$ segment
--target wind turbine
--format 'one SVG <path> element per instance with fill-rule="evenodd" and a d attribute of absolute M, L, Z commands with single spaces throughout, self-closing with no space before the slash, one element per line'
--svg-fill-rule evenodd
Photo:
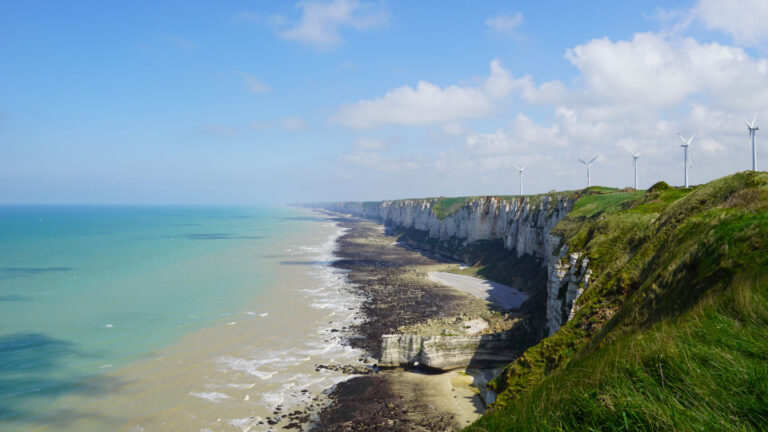
<path fill-rule="evenodd" d="M 634 153 L 634 152 L 630 150 L 630 154 L 631 153 L 633 157 L 634 177 L 634 187 L 637 191 L 638 187 L 638 160 L 641 153 Z"/>
<path fill-rule="evenodd" d="M 756 156 L 755 135 L 756 131 L 760 129 L 755 125 L 756 119 L 756 114 L 751 123 L 745 120 L 748 128 L 749 134 L 751 139 L 752 151 L 752 170 L 756 172 Z"/>
<path fill-rule="evenodd" d="M 588 162 L 585 161 L 581 159 L 578 159 L 580 162 L 586 165 L 587 173 L 587 187 L 591 187 L 591 175 L 590 171 L 591 165 L 599 156 L 599 154 L 598 154 Z"/>
<path fill-rule="evenodd" d="M 687 140 L 683 138 L 682 134 L 679 134 L 681 140 L 684 143 L 680 146 L 684 148 L 684 187 L 689 187 L 688 178 L 688 149 L 695 135 L 693 135 Z"/>
<path fill-rule="evenodd" d="M 522 165 L 524 166 L 522 168 L 516 165 L 517 164 L 512 164 L 518 169 L 519 173 L 519 179 L 520 183 L 519 188 L 519 195 L 522 196 L 523 194 L 523 175 L 525 168 L 526 170 L 526 165 Z"/>

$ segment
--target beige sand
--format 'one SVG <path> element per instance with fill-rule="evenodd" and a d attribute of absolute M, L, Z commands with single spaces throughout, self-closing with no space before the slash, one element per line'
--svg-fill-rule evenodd
<path fill-rule="evenodd" d="M 441 411 L 452 413 L 455 417 L 455 421 L 462 427 L 467 425 L 479 418 L 484 412 L 484 405 L 477 389 L 471 385 L 475 382 L 474 376 L 468 375 L 464 369 L 459 369 L 436 375 L 430 375 L 418 373 L 404 372 L 393 373 L 390 378 L 398 394 L 414 394 L 419 396 L 422 404 L 432 406 Z"/>
<path fill-rule="evenodd" d="M 494 282 L 469 276 L 451 273 L 441 272 L 429 272 L 428 277 L 432 281 L 446 285 L 487 301 L 491 302 L 508 309 L 517 309 L 529 296 L 509 286 Z"/>

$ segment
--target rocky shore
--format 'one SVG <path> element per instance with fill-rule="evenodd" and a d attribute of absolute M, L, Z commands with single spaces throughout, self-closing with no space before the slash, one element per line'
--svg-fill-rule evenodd
<path fill-rule="evenodd" d="M 338 242 L 336 267 L 345 270 L 353 291 L 364 298 L 361 323 L 350 329 L 350 345 L 364 349 L 372 358 L 381 359 L 382 338 L 405 328 L 417 328 L 427 322 L 439 323 L 457 316 L 489 316 L 494 313 L 487 302 L 429 280 L 426 273 L 455 263 L 427 256 L 417 251 L 396 244 L 394 237 L 387 235 L 380 225 L 357 218 L 337 217 L 336 222 L 347 230 Z M 457 430 L 482 413 L 483 407 L 478 390 L 471 385 L 478 380 L 460 371 L 433 374 L 423 371 L 395 368 L 357 376 L 336 386 L 329 396 L 330 402 L 319 414 L 313 431 L 436 431 Z"/>

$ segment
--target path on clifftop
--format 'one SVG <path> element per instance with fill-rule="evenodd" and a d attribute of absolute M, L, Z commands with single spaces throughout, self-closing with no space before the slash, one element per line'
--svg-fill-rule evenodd
<path fill-rule="evenodd" d="M 528 299 L 527 295 L 509 286 L 494 282 L 470 276 L 444 272 L 429 272 L 428 277 L 432 281 L 446 285 L 487 301 L 494 303 L 508 309 L 515 309 Z"/>

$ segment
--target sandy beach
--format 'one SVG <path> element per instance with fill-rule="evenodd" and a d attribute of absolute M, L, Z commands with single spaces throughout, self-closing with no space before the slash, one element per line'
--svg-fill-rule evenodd
<path fill-rule="evenodd" d="M 433 281 L 459 290 L 484 300 L 494 303 L 507 309 L 517 309 L 528 299 L 527 295 L 509 286 L 499 283 L 465 275 L 445 272 L 430 272 L 427 277 Z"/>

